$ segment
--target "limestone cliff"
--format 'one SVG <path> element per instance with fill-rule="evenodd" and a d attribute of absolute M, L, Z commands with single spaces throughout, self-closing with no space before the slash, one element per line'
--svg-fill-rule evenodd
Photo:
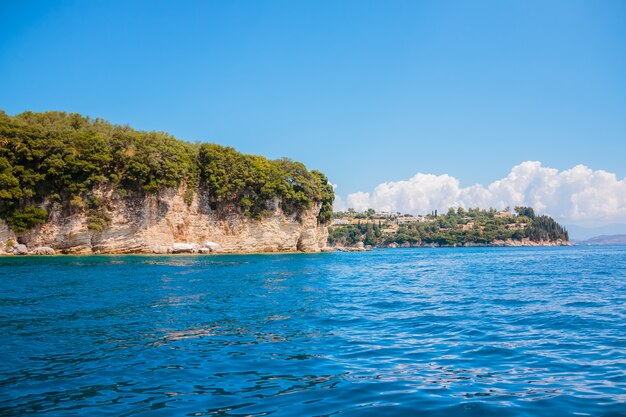
<path fill-rule="evenodd" d="M 318 224 L 317 216 L 321 207 L 318 203 L 298 217 L 285 215 L 276 204 L 271 205 L 267 214 L 260 221 L 245 216 L 235 207 L 226 205 L 213 211 L 203 193 L 193 193 L 193 199 L 185 198 L 185 188 L 167 190 L 134 198 L 123 197 L 113 190 L 99 190 L 95 192 L 104 202 L 102 209 L 108 218 L 107 225 L 100 231 L 89 229 L 89 213 L 83 209 L 70 213 L 54 203 L 44 204 L 50 216 L 47 222 L 23 233 L 14 233 L 4 220 L 0 220 L 0 245 L 4 246 L 8 240 L 25 245 L 31 250 L 37 247 L 51 247 L 58 252 L 78 254 L 101 253 L 168 253 L 178 244 L 185 243 L 194 251 L 202 249 L 227 253 L 297 251 L 318 252 L 325 246 L 328 232 L 326 226 Z"/>

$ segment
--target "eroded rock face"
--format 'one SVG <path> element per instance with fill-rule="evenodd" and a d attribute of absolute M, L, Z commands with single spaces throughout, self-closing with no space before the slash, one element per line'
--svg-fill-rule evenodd
<path fill-rule="evenodd" d="M 209 241 L 205 241 L 202 249 L 208 249 L 210 253 L 211 252 L 221 252 L 222 250 L 222 246 L 217 243 Z"/>
<path fill-rule="evenodd" d="M 33 249 L 30 253 L 33 255 L 53 255 L 55 254 L 55 250 L 50 247 L 44 246 L 42 247 L 38 247 Z"/>
<path fill-rule="evenodd" d="M 199 245 L 194 243 L 174 243 L 171 248 L 172 248 L 172 253 L 197 253 L 199 248 Z"/>
<path fill-rule="evenodd" d="M 18 244 L 13 247 L 13 254 L 16 255 L 26 255 L 28 254 L 28 250 L 26 245 L 22 244 Z"/>
<path fill-rule="evenodd" d="M 549 240 L 533 241 L 527 238 L 523 238 L 522 240 L 514 240 L 510 239 L 506 240 L 497 240 L 493 242 L 493 246 L 571 246 L 572 244 L 568 241 L 563 240 L 559 239 L 552 241 Z"/>
<path fill-rule="evenodd" d="M 17 240 L 15 235 L 6 223 L 0 218 L 0 253 L 5 253 L 9 248 L 7 243 L 12 242 L 16 242 Z"/>
<path fill-rule="evenodd" d="M 207 201 L 201 194 L 196 193 L 190 205 L 184 201 L 184 189 L 170 189 L 158 194 L 151 194 L 140 198 L 124 199 L 111 190 L 103 190 L 98 193 L 105 203 L 104 208 L 110 217 L 108 224 L 100 231 L 88 229 L 89 215 L 83 211 L 69 215 L 53 204 L 48 204 L 46 208 L 50 214 L 48 222 L 16 236 L 4 221 L 0 220 L 0 240 L 4 241 L 12 237 L 29 248 L 49 247 L 58 252 L 76 254 L 101 253 L 156 253 L 189 252 L 186 245 L 192 246 L 191 252 L 199 252 L 202 247 L 212 252 L 236 253 L 294 251 L 318 252 L 325 246 L 328 233 L 327 228 L 317 223 L 318 206 L 302 214 L 299 220 L 294 216 L 287 216 L 277 208 L 261 220 L 250 219 L 242 215 L 233 207 L 222 207 L 218 210 L 211 210 Z"/>

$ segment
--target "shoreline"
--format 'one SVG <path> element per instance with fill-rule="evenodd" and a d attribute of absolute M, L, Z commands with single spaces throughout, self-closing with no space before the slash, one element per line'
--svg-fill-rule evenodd
<path fill-rule="evenodd" d="M 330 250 L 321 250 L 319 251 L 255 251 L 231 252 L 227 251 L 219 252 L 209 252 L 205 253 L 199 252 L 160 253 L 152 252 L 97 252 L 88 253 L 82 252 L 70 253 L 59 251 L 55 251 L 55 253 L 44 254 L 30 253 L 24 253 L 20 254 L 5 252 L 0 252 L 0 257 L 48 257 L 71 256 L 153 256 L 157 257 L 170 256 L 178 257 L 183 256 L 206 257 L 211 256 L 234 255 L 273 255 L 296 254 L 316 254 L 334 252 Z"/>
<path fill-rule="evenodd" d="M 490 243 L 474 243 L 454 244 L 450 245 L 446 244 L 431 243 L 427 244 L 425 243 L 413 244 L 409 243 L 399 244 L 395 243 L 379 246 L 368 246 L 360 242 L 352 246 L 337 246 L 332 248 L 341 251 L 354 252 L 385 248 L 393 249 L 398 248 L 460 248 L 483 247 L 543 247 L 576 246 L 576 244 L 568 240 L 557 240 L 553 241 L 549 240 L 533 241 L 528 239 L 518 240 L 496 240 Z"/>
<path fill-rule="evenodd" d="M 416 245 L 380 246 L 367 248 L 349 247 L 328 247 L 318 251 L 257 251 L 233 252 L 187 253 L 165 253 L 143 252 L 112 252 L 90 253 L 70 253 L 56 252 L 53 254 L 39 254 L 33 253 L 17 254 L 4 252 L 0 253 L 0 257 L 15 257 L 19 258 L 30 257 L 67 257 L 116 256 L 136 256 L 159 257 L 203 257 L 226 256 L 249 255 L 303 255 L 333 253 L 362 252 L 369 252 L 374 250 L 389 249 L 435 249 L 456 248 L 460 249 L 471 248 L 513 248 L 517 247 L 521 248 L 540 247 L 574 247 L 579 245 L 569 242 L 564 243 L 540 244 L 488 244 L 440 245 L 436 244 L 426 245 Z"/>

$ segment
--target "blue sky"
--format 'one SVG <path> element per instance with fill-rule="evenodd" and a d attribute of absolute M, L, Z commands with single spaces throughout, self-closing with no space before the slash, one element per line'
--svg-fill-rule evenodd
<path fill-rule="evenodd" d="M 180 139 L 215 142 L 273 158 L 288 156 L 327 173 L 341 195 L 371 189 L 380 183 L 411 178 L 416 172 L 452 175 L 464 186 L 489 183 L 508 174 L 512 167 L 524 161 L 540 161 L 546 166 L 562 170 L 581 164 L 626 177 L 626 1 L 221 1 L 178 2 L 140 1 L 0 1 L 0 107 L 12 115 L 27 110 L 61 110 L 101 117 L 141 129 L 168 131 Z"/>

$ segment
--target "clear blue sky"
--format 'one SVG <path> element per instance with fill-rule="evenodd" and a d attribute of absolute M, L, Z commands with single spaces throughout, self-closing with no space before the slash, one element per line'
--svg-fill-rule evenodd
<path fill-rule="evenodd" d="M 370 189 L 379 182 L 409 178 L 417 172 L 451 174 L 467 185 L 489 182 L 505 175 L 512 166 L 527 160 L 539 160 L 548 166 L 563 169 L 581 163 L 626 177 L 626 1 L 292 1 L 170 1 L 0 1 L 0 108 L 12 115 L 27 110 L 60 110 L 101 117 L 141 129 L 168 131 L 180 139 L 216 142 L 273 158 L 287 156 L 326 172 L 341 194 Z"/>

